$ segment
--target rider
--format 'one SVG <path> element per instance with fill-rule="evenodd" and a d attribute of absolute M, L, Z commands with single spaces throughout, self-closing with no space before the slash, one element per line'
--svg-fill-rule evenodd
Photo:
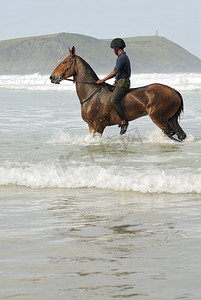
<path fill-rule="evenodd" d="M 124 40 L 120 38 L 115 38 L 111 43 L 111 48 L 113 48 L 114 53 L 118 56 L 116 62 L 116 66 L 115 66 L 113 71 L 103 79 L 98 80 L 96 84 L 100 84 L 107 80 L 111 79 L 111 78 L 115 77 L 115 82 L 114 84 L 115 88 L 112 94 L 111 99 L 111 103 L 113 107 L 116 111 L 121 121 L 120 125 L 121 129 L 120 134 L 123 135 L 126 131 L 129 123 L 128 122 L 125 117 L 123 109 L 120 102 L 122 98 L 126 93 L 128 90 L 130 86 L 130 82 L 131 70 L 130 61 L 124 49 L 126 46 Z"/>

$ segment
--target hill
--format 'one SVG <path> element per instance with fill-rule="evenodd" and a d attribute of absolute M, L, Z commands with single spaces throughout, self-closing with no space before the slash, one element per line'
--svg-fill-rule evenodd
<path fill-rule="evenodd" d="M 115 63 L 116 58 L 110 48 L 110 40 L 104 40 L 78 34 L 66 33 L 59 33 L 50 35 L 24 38 L 2 41 L 0 41 L 0 74 L 28 74 L 38 72 L 44 74 L 50 74 L 55 67 L 68 55 L 68 47 L 75 46 L 77 53 L 88 62 L 97 73 L 106 73 L 112 70 Z M 201 60 L 190 53 L 178 45 L 163 37 L 157 36 L 150 36 L 146 37 L 139 37 L 125 38 L 127 46 L 126 51 L 130 58 L 132 66 L 132 71 L 135 73 L 158 72 L 201 72 Z"/>

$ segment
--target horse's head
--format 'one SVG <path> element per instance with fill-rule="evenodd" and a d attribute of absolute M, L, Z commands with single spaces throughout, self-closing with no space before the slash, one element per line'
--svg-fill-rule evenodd
<path fill-rule="evenodd" d="M 73 46 L 71 50 L 69 47 L 69 53 L 70 55 L 61 62 L 52 73 L 50 77 L 51 82 L 57 84 L 59 84 L 62 80 L 67 78 L 71 76 L 75 76 L 75 62 L 76 58 L 75 51 L 75 47 Z"/>

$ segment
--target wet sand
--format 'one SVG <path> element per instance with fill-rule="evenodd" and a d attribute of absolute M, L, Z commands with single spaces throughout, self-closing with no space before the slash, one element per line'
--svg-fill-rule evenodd
<path fill-rule="evenodd" d="M 20 187 L 0 187 L 0 202 L 1 206 L 0 221 L 1 230 L 0 235 L 0 299 L 99 299 L 131 299 L 148 300 L 193 299 L 201 299 L 201 290 L 200 281 L 201 271 L 200 267 L 201 229 L 201 199 L 199 194 L 143 194 L 131 192 L 118 192 L 94 189 L 41 189 L 36 190 Z"/>

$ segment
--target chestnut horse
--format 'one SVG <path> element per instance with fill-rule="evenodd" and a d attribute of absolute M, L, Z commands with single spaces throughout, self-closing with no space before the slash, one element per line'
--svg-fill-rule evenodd
<path fill-rule="evenodd" d="M 50 79 L 52 83 L 59 84 L 63 79 L 75 81 L 76 87 L 76 91 L 81 104 L 81 112 L 83 120 L 88 124 L 90 133 L 94 134 L 98 133 L 102 134 L 106 126 L 116 125 L 120 123 L 120 120 L 117 114 L 113 108 L 110 101 L 111 94 L 113 90 L 113 86 L 105 83 L 100 85 L 95 84 L 98 79 L 96 74 L 86 61 L 75 54 L 75 47 L 69 50 L 69 56 L 63 60 L 51 74 Z M 135 88 L 131 88 L 126 95 L 122 98 L 121 103 L 123 107 L 126 118 L 129 121 L 134 120 L 143 116 L 149 115 L 152 120 L 168 137 L 172 138 L 175 133 L 177 135 L 179 140 L 184 140 L 187 136 L 178 123 L 178 119 L 183 109 L 183 102 L 182 97 L 179 92 L 168 86 L 160 84 L 151 84 L 146 86 Z M 66 78 L 73 76 L 74 80 Z"/>

